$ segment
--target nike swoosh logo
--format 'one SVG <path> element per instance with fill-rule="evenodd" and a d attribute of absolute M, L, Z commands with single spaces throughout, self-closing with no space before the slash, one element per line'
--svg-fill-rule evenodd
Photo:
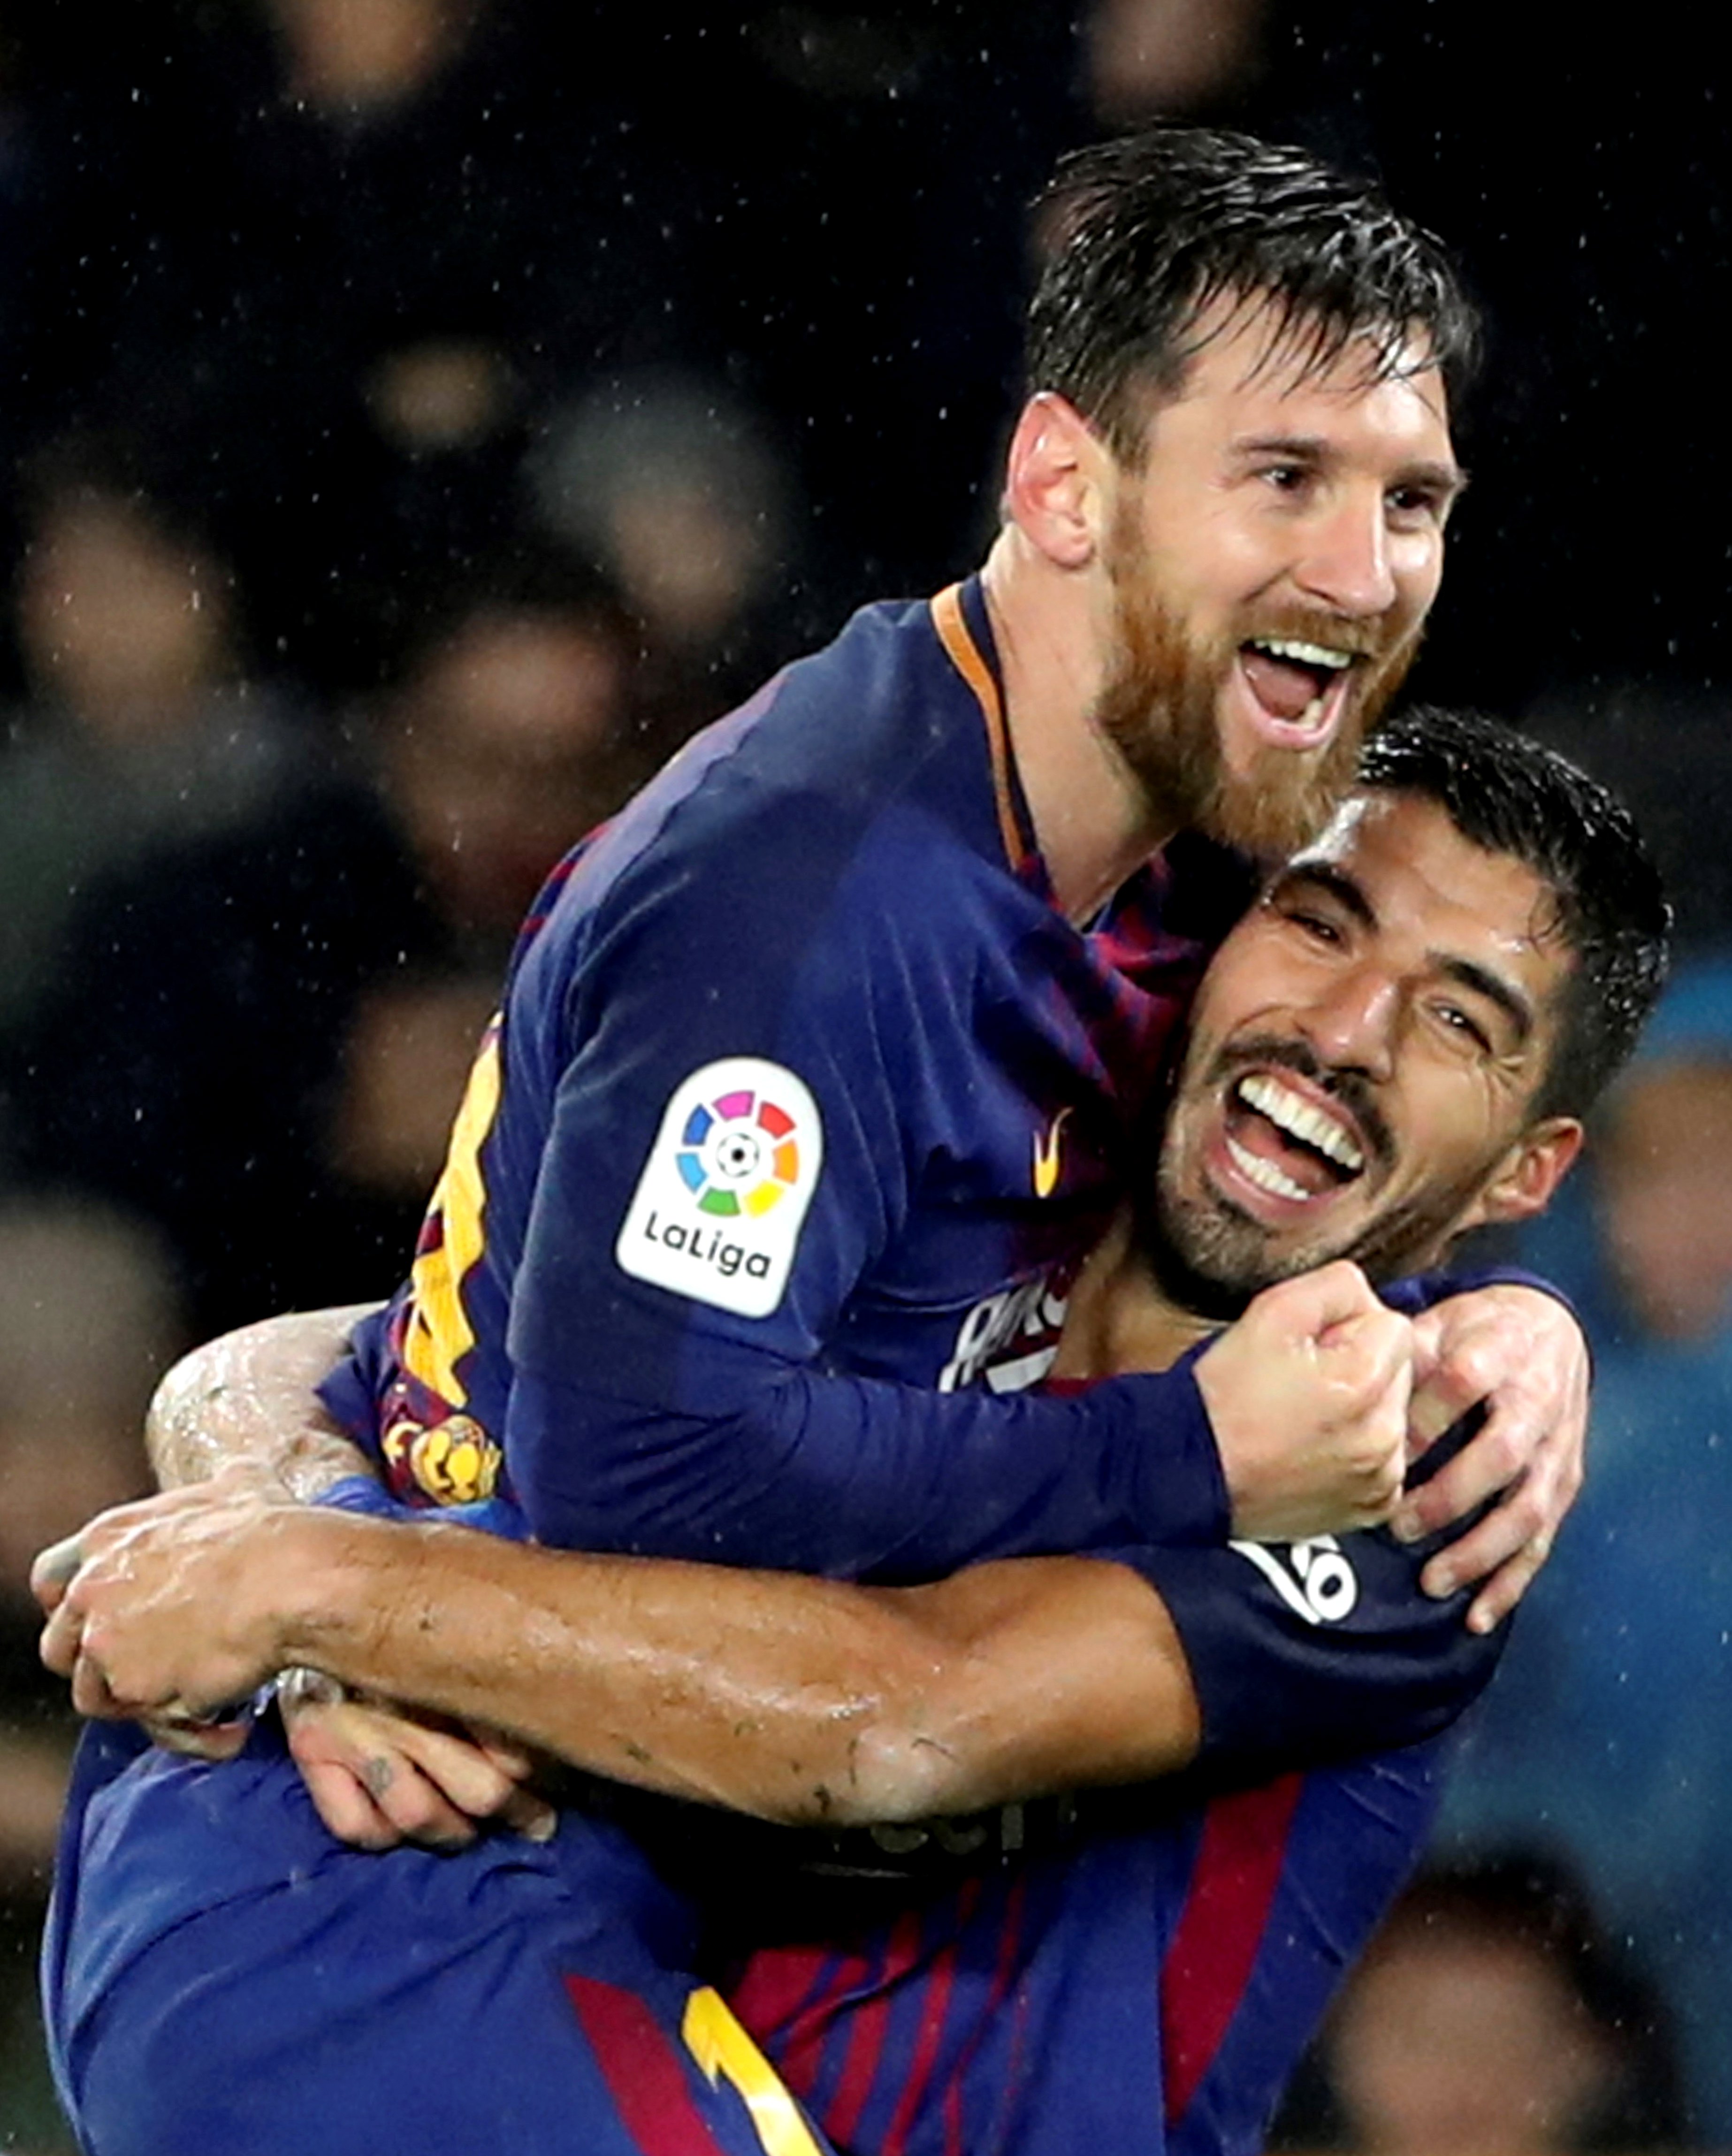
<path fill-rule="evenodd" d="M 1045 1134 L 1037 1132 L 1033 1140 L 1033 1184 L 1036 1195 L 1043 1199 L 1051 1195 L 1058 1185 L 1060 1169 L 1061 1135 L 1063 1124 L 1072 1111 L 1068 1106 L 1058 1111 Z"/>

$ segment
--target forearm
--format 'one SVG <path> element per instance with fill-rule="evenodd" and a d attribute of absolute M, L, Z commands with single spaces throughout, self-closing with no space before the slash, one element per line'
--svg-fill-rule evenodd
<path fill-rule="evenodd" d="M 331 1601 L 296 1640 L 295 1659 L 329 1664 L 332 1674 L 464 1717 L 484 1718 L 578 1766 L 669 1792 L 788 1822 L 861 1823 L 963 1810 L 1088 1781 L 1139 1779 L 1185 1763 L 1197 1735 L 1188 1671 L 1154 1594 L 1119 1568 L 1069 1559 L 987 1566 L 927 1589 L 872 1590 L 778 1573 L 728 1573 L 705 1566 L 584 1558 L 463 1541 L 452 1532 L 393 1562 L 401 1591 L 385 1592 L 367 1563 L 341 1589 L 342 1640 L 331 1639 Z M 374 1548 L 398 1531 L 359 1522 Z"/>
<path fill-rule="evenodd" d="M 170 1489 L 203 1481 L 229 1466 L 248 1466 L 300 1499 L 309 1502 L 345 1477 L 371 1470 L 367 1460 L 314 1399 L 314 1389 L 344 1353 L 350 1329 L 372 1305 L 280 1316 L 230 1333 L 185 1356 L 163 1378 L 152 1401 L 145 1430 L 147 1451 L 160 1487 Z"/>
<path fill-rule="evenodd" d="M 436 1524 L 397 1524 L 260 1502 L 243 1493 L 196 1539 L 181 1532 L 161 1547 L 175 1595 L 213 1612 L 222 1637 L 182 1649 L 180 1666 L 141 1631 L 139 1581 L 156 1568 L 147 1536 L 122 1558 L 124 1619 L 105 1637 L 90 1624 L 91 1653 L 126 1703 L 129 1656 L 146 1656 L 154 1682 L 182 1695 L 195 1655 L 200 1681 L 233 1683 L 290 1662 L 462 1719 L 485 1722 L 572 1764 L 640 1785 L 791 1823 L 857 1823 L 966 1810 L 1081 1782 L 1137 1779 L 1185 1764 L 1197 1744 L 1197 1713 L 1184 1656 L 1153 1591 L 1123 1567 L 1072 1558 L 988 1566 L 930 1589 L 874 1591 L 787 1575 L 546 1552 Z M 185 1608 L 165 1602 L 156 1614 L 162 1640 L 186 1638 Z"/>

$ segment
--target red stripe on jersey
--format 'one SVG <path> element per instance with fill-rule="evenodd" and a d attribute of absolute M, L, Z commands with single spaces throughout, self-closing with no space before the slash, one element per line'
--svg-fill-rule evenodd
<path fill-rule="evenodd" d="M 956 1938 L 964 1933 L 979 1896 L 979 1881 L 967 1880 L 958 1892 L 954 1921 L 955 1936 L 934 1960 L 925 1979 L 925 1992 L 907 2076 L 883 2143 L 884 2156 L 902 2156 L 909 2133 L 932 2076 L 949 2010 L 956 1966 Z"/>
<path fill-rule="evenodd" d="M 920 1930 L 917 1917 L 910 1912 L 898 1918 L 892 1930 L 872 1994 L 854 2009 L 837 2092 L 822 2119 L 823 2130 L 832 2141 L 845 2147 L 853 2138 L 881 2063 L 894 1993 L 920 1958 Z"/>
<path fill-rule="evenodd" d="M 848 2013 L 850 1994 L 870 1981 L 873 1964 L 864 1956 L 839 1955 L 828 1948 L 781 1948 L 763 1950 L 751 1956 L 739 1982 L 729 1989 L 728 2003 L 752 2037 L 771 2057 L 785 2083 L 799 2097 L 810 2096 L 817 2077 L 824 2042 L 838 2012 Z"/>
<path fill-rule="evenodd" d="M 1182 2115 L 1214 2059 L 1243 1997 L 1259 1949 L 1285 1856 L 1287 1838 L 1305 1777 L 1297 1772 L 1258 1789 L 1217 1798 L 1207 1808 L 1189 1892 L 1163 1964 L 1161 1984 L 1161 2019 L 1166 2117 L 1170 2125 Z"/>
<path fill-rule="evenodd" d="M 978 2019 L 975 2030 L 954 2063 L 943 2101 L 945 2156 L 966 2156 L 971 2141 L 965 2134 L 964 2091 L 967 2076 L 988 2030 L 1003 2009 L 1018 1972 L 1022 1919 L 1027 1896 L 1026 1876 L 1019 1873 L 1012 1878 L 1004 1900 L 997 1964 L 984 2012 Z"/>
<path fill-rule="evenodd" d="M 599 2066 L 622 2124 L 645 2156 L 725 2156 L 725 2152 L 704 2121 L 688 2085 L 685 2066 L 643 2000 L 635 1994 L 597 1979 L 568 1974 L 563 1981 L 579 2023 Z"/>

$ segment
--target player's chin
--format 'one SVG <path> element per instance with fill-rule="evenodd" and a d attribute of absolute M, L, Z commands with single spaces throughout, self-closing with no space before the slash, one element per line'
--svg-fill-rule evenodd
<path fill-rule="evenodd" d="M 1360 736 L 1356 729 L 1320 751 L 1301 755 L 1270 752 L 1256 760 L 1243 775 L 1224 773 L 1213 802 L 1199 820 L 1209 836 L 1263 861 L 1281 861 L 1319 838 L 1352 784 L 1358 764 Z"/>

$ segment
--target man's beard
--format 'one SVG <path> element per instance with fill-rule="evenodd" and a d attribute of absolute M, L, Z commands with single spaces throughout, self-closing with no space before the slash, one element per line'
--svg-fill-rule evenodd
<path fill-rule="evenodd" d="M 1394 650 L 1376 651 L 1375 624 L 1347 622 L 1321 609 L 1267 609 L 1213 646 L 1189 639 L 1182 621 L 1158 590 L 1146 544 L 1128 507 L 1117 521 L 1108 566 L 1114 593 L 1115 644 L 1093 716 L 1135 778 L 1153 821 L 1171 830 L 1193 829 L 1262 859 L 1282 859 L 1317 838 L 1355 780 L 1362 739 L 1403 679 L 1417 649 L 1417 636 Z M 1219 698 L 1243 641 L 1253 636 L 1289 638 L 1367 654 L 1369 665 L 1329 746 L 1318 752 L 1266 749 L 1249 775 L 1227 769 L 1220 741 Z"/>
<path fill-rule="evenodd" d="M 1139 1250 L 1158 1286 L 1174 1306 L 1215 1322 L 1231 1322 L 1264 1288 L 1340 1258 L 1352 1258 L 1374 1282 L 1387 1281 L 1435 1262 L 1482 1175 L 1478 1168 L 1450 1182 L 1415 1192 L 1382 1211 L 1362 1212 L 1355 1224 L 1325 1229 L 1314 1242 L 1283 1237 L 1201 1183 L 1193 1193 L 1180 1188 L 1176 1149 L 1166 1144 L 1150 1176 L 1139 1181 L 1139 1188 L 1152 1194 L 1140 1204 L 1135 1233 Z M 1397 1143 L 1367 1081 L 1355 1070 L 1330 1071 L 1306 1042 L 1271 1036 L 1243 1040 L 1221 1052 L 1194 1083 L 1204 1097 L 1218 1098 L 1248 1069 L 1287 1068 L 1327 1090 L 1353 1114 L 1367 1155 L 1365 1173 L 1386 1178 L 1397 1163 Z"/>
<path fill-rule="evenodd" d="M 1194 1190 L 1181 1188 L 1177 1144 L 1164 1142 L 1152 1174 L 1138 1185 L 1147 1195 L 1139 1207 L 1136 1238 L 1147 1265 L 1169 1299 L 1180 1307 L 1211 1319 L 1231 1320 L 1264 1287 L 1349 1252 L 1345 1247 L 1282 1242 L 1268 1226 L 1216 1193 L 1193 1171 Z M 1188 1096 L 1204 1103 L 1221 1098 L 1249 1070 L 1287 1069 L 1335 1094 L 1355 1118 L 1368 1157 L 1366 1173 L 1382 1173 L 1394 1163 L 1396 1144 L 1371 1087 L 1355 1070 L 1330 1075 L 1307 1042 L 1276 1036 L 1255 1036 L 1222 1047 L 1203 1070 L 1181 1072 L 1177 1095 L 1167 1119 L 1171 1124 Z"/>

